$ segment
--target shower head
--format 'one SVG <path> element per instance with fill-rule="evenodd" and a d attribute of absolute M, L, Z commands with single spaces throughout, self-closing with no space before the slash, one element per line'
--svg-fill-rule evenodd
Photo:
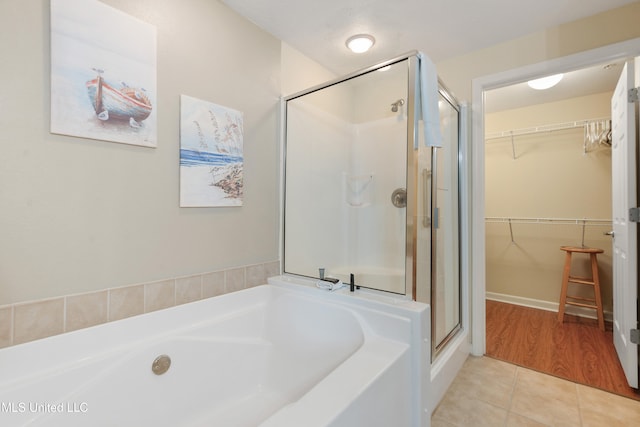
<path fill-rule="evenodd" d="M 398 99 L 397 101 L 391 104 L 391 111 L 395 113 L 396 112 L 398 112 L 399 106 L 405 105 L 403 104 L 405 103 L 404 99 Z"/>

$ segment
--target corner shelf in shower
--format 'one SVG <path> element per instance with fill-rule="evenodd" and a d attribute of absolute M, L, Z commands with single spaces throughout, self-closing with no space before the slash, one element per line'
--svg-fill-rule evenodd
<path fill-rule="evenodd" d="M 344 173 L 345 183 L 346 201 L 349 206 L 356 207 L 365 207 L 371 205 L 373 196 L 372 193 L 373 174 L 351 175 L 352 174 Z"/>

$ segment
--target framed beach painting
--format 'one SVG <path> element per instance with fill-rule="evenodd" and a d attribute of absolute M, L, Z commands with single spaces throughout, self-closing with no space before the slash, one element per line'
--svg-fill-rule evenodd
<path fill-rule="evenodd" d="M 156 76 L 156 28 L 97 0 L 51 0 L 51 133 L 67 135 L 151 147 L 157 147 Z"/>
<path fill-rule="evenodd" d="M 180 207 L 204 207 L 241 206 L 243 202 L 243 114 L 235 110 L 209 102 L 182 95 L 181 100 L 180 139 Z"/>

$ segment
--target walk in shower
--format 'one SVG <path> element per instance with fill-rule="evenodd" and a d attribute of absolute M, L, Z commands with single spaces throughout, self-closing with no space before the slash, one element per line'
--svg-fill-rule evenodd
<path fill-rule="evenodd" d="M 456 101 L 440 85 L 439 92 L 440 125 L 443 138 L 442 147 L 429 147 L 424 144 L 423 125 L 419 117 L 419 61 L 416 53 L 411 53 L 285 98 L 284 197 L 283 269 L 285 274 L 316 278 L 325 275 L 348 283 L 352 273 L 357 286 L 401 295 L 432 305 L 432 359 L 461 327 L 459 216 L 459 135 L 460 112 Z"/>

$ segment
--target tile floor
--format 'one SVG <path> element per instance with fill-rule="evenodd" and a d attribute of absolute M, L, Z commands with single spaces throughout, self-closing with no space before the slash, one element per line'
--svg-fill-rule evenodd
<path fill-rule="evenodd" d="M 541 426 L 584 427 L 625 427 L 640 426 L 640 402 L 544 374 L 491 358 L 470 356 L 432 416 L 432 427 L 478 427 L 482 426 L 499 427 Z"/>

